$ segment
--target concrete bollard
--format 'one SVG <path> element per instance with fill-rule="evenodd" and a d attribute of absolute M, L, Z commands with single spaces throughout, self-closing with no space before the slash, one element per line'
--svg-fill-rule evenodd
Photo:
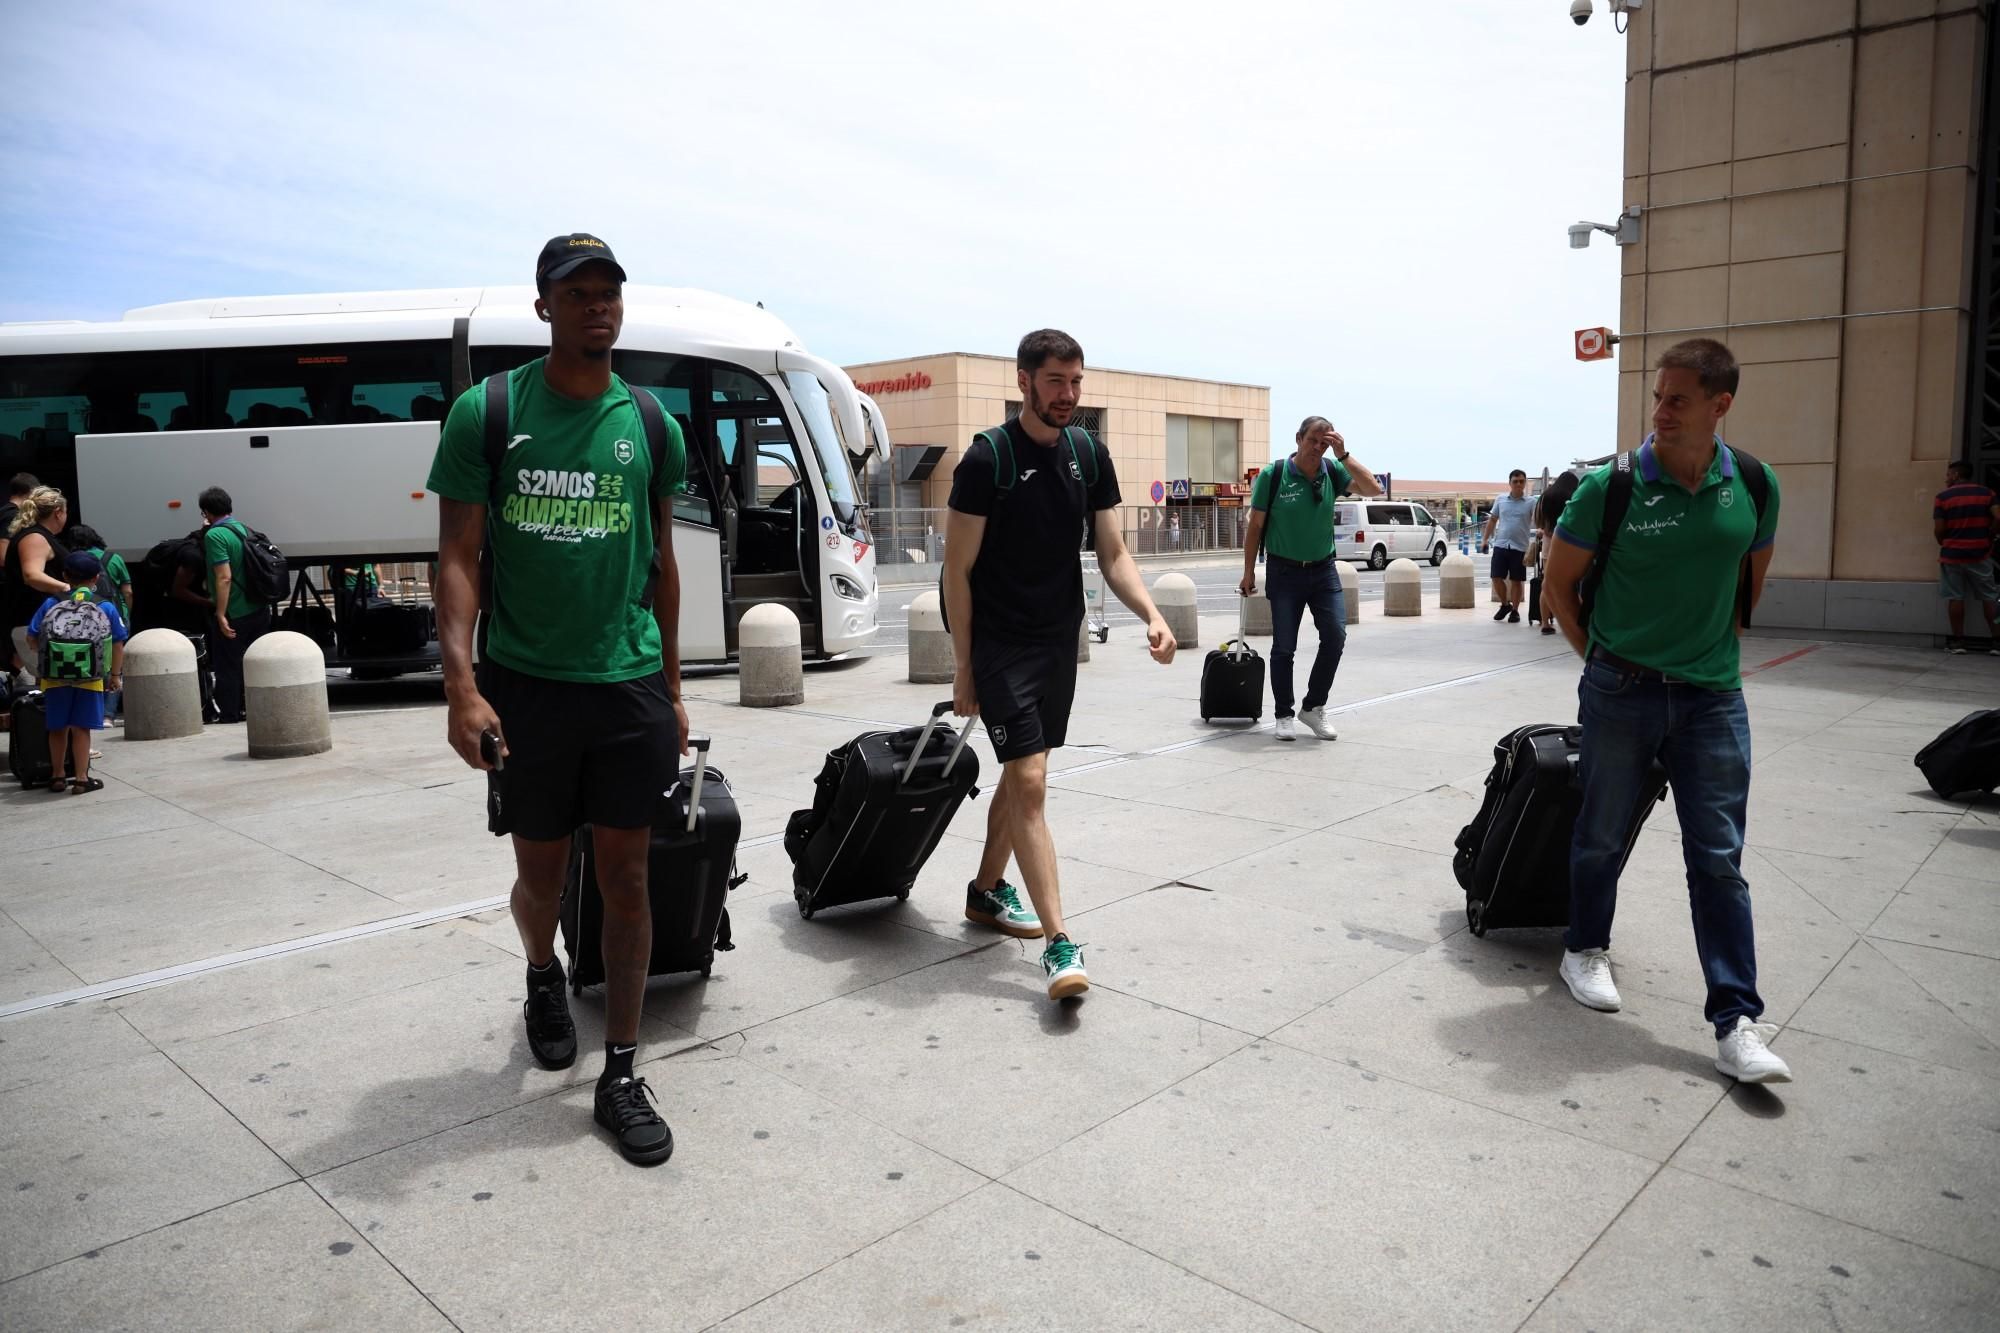
<path fill-rule="evenodd" d="M 1175 636 L 1177 650 L 1197 649 L 1199 643 L 1197 590 L 1193 580 L 1185 574 L 1171 572 L 1161 576 L 1152 587 L 1151 595 L 1165 622 Z"/>
<path fill-rule="evenodd" d="M 922 684 L 950 684 L 955 678 L 955 659 L 951 637 L 945 628 L 939 593 L 927 590 L 913 601 L 908 611 L 908 681 Z"/>
<path fill-rule="evenodd" d="M 800 625 L 795 614 L 785 607 L 769 603 L 755 606 L 743 614 L 739 623 L 739 702 L 746 707 L 770 707 L 794 705 L 804 702 Z"/>
<path fill-rule="evenodd" d="M 324 655 L 312 638 L 291 631 L 274 631 L 261 636 L 244 656 L 245 718 L 250 758 L 281 758 L 323 753 L 332 747 Z"/>
<path fill-rule="evenodd" d="M 1341 586 L 1345 623 L 1350 626 L 1360 623 L 1360 597 L 1358 573 L 1352 564 L 1345 560 L 1336 559 L 1334 563 Z"/>
<path fill-rule="evenodd" d="M 144 741 L 175 738 L 198 734 L 203 730 L 196 652 L 188 637 L 170 629 L 155 628 L 133 635 L 126 644 L 123 665 L 125 722 L 123 733 L 125 740 Z"/>
<path fill-rule="evenodd" d="M 1391 562 L 1385 573 L 1385 593 L 1384 614 L 1388 616 L 1419 616 L 1422 612 L 1422 581 L 1420 571 L 1412 560 L 1402 558 Z"/>
<path fill-rule="evenodd" d="M 1265 586 L 1260 579 L 1255 592 L 1243 600 L 1242 613 L 1242 632 L 1244 636 L 1271 636 L 1273 632 L 1272 613 Z"/>
<path fill-rule="evenodd" d="M 1449 554 L 1443 562 L 1440 573 L 1440 609 L 1472 609 L 1476 607 L 1475 566 L 1470 556 L 1462 554 Z"/>

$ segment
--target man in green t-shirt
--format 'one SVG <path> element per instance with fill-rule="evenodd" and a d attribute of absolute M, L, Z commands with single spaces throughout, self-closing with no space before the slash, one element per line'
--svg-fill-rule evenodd
<path fill-rule="evenodd" d="M 1609 543 L 1585 620 L 1581 587 L 1607 537 L 1604 520 L 1616 464 L 1586 476 L 1559 519 L 1542 597 L 1585 664 L 1580 693 L 1582 803 L 1570 851 L 1571 911 L 1560 974 L 1579 1003 L 1605 1011 L 1621 1007 L 1607 956 L 1617 889 L 1635 811 L 1648 796 L 1648 773 L 1656 758 L 1664 765 L 1676 801 L 1698 953 L 1707 985 L 1706 1013 L 1718 1038 L 1717 1070 L 1746 1083 L 1790 1081 L 1787 1064 L 1766 1047 L 1777 1028 L 1761 1023 L 1750 895 L 1741 871 L 1751 764 L 1751 739 L 1738 662 L 1741 618 L 1761 593 L 1778 523 L 1778 487 L 1765 467 L 1762 509 L 1734 454 L 1716 435 L 1738 389 L 1738 364 L 1728 348 L 1712 339 L 1693 339 L 1670 348 L 1659 361 L 1654 389 L 1653 436 L 1631 461 L 1629 501 Z"/>
<path fill-rule="evenodd" d="M 602 942 L 607 994 L 605 1069 L 597 1084 L 595 1115 L 630 1161 L 655 1164 L 672 1154 L 672 1135 L 633 1066 L 652 937 L 648 892 L 648 856 L 653 820 L 687 743 L 678 654 L 679 579 L 671 535 L 671 496 L 683 487 L 687 459 L 679 425 L 666 413 L 667 447 L 657 473 L 633 390 L 611 370 L 610 355 L 622 325 L 625 272 L 601 239 L 578 232 L 548 241 L 537 262 L 537 316 L 551 326 L 549 355 L 508 373 L 509 438 L 498 477 L 487 464 L 483 384 L 472 385 L 449 410 L 428 484 L 440 499 L 440 551 L 436 596 L 452 746 L 471 767 L 492 770 L 481 741 L 487 735 L 503 761 L 494 777 L 518 868 L 511 908 L 529 962 L 524 1016 L 531 1053 L 548 1069 L 572 1065 L 577 1046 L 554 942 L 573 831 L 589 823 L 604 911 Z M 489 620 L 477 674 L 472 661 L 482 548 L 492 557 Z M 656 536 L 660 567 L 648 610 Z"/>
<path fill-rule="evenodd" d="M 227 491 L 217 485 L 202 491 L 198 502 L 205 528 L 202 535 L 205 565 L 209 572 L 209 596 L 212 622 L 209 648 L 216 679 L 215 698 L 220 723 L 231 724 L 244 722 L 243 660 L 250 647 L 272 627 L 272 608 L 256 603 L 246 590 L 244 528 L 233 516 L 233 500 Z"/>
<path fill-rule="evenodd" d="M 1345 621 L 1342 588 L 1333 557 L 1338 496 L 1351 493 L 1378 497 L 1383 491 L 1373 473 L 1349 454 L 1343 437 L 1323 416 L 1306 418 L 1295 435 L 1296 452 L 1265 467 L 1254 482 L 1240 593 L 1247 598 L 1256 591 L 1255 564 L 1260 545 L 1266 554 L 1267 588 L 1274 628 L 1270 665 L 1277 741 L 1295 740 L 1293 664 L 1303 615 L 1309 608 L 1320 640 L 1298 720 L 1322 740 L 1333 741 L 1338 734 L 1323 712 L 1344 649 Z"/>

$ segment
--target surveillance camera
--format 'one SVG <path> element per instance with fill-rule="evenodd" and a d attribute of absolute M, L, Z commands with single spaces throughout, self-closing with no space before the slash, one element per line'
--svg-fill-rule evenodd
<path fill-rule="evenodd" d="M 1579 222 L 1569 226 L 1567 230 L 1570 248 L 1583 249 L 1589 247 L 1594 226 L 1587 222 Z M 1579 2 L 1587 4 L 1589 0 L 1579 0 Z"/>
<path fill-rule="evenodd" d="M 1587 23 L 1593 14 L 1593 5 L 1592 0 L 1572 0 L 1569 11 L 1571 19 L 1576 25 L 1581 26 Z M 1572 244 L 1578 244 L 1573 240 Z"/>

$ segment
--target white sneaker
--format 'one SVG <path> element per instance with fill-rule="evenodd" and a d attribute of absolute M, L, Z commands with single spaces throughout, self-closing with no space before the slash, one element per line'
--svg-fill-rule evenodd
<path fill-rule="evenodd" d="M 1323 741 L 1333 741 L 1337 739 L 1337 731 L 1327 719 L 1323 709 L 1309 709 L 1297 714 L 1297 721 Z"/>
<path fill-rule="evenodd" d="M 1622 1002 L 1614 983 L 1607 951 L 1603 949 L 1589 949 L 1579 952 L 1565 950 L 1559 971 L 1575 1000 L 1588 1007 L 1607 1012 L 1620 1010 Z"/>
<path fill-rule="evenodd" d="M 1768 1048 L 1767 1042 L 1779 1032 L 1777 1025 L 1754 1022 L 1746 1015 L 1739 1016 L 1734 1030 L 1719 1039 L 1715 1066 L 1718 1071 L 1741 1082 L 1757 1084 L 1791 1082 L 1792 1075 L 1788 1065 Z"/>
<path fill-rule="evenodd" d="M 1292 716 L 1276 718 L 1274 725 L 1274 735 L 1277 740 L 1287 742 L 1295 741 L 1296 737 L 1295 721 Z"/>

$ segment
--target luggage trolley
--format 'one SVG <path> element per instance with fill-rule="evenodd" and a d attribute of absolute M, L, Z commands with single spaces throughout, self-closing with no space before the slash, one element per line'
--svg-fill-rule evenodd
<path fill-rule="evenodd" d="M 1106 587 L 1104 575 L 1095 552 L 1086 551 L 1081 554 L 1081 563 L 1087 625 L 1090 633 L 1098 643 L 1107 643 L 1109 631 L 1105 597 Z"/>

